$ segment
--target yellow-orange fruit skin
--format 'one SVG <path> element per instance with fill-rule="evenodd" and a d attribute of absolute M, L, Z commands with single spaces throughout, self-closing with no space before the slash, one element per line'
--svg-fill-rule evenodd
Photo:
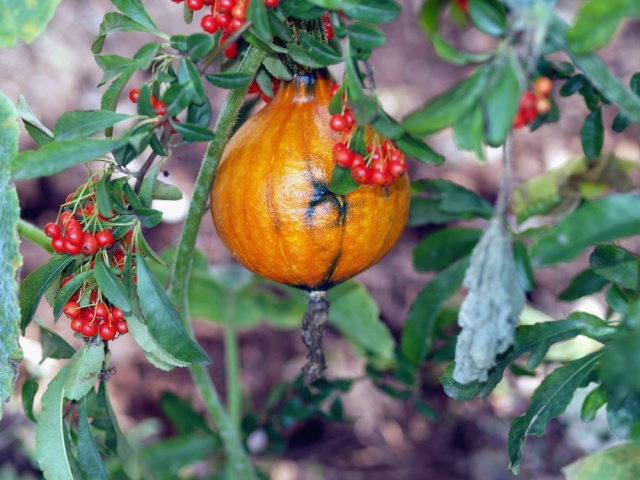
<path fill-rule="evenodd" d="M 211 194 L 211 206 L 213 221 L 222 240 L 235 258 L 249 270 L 277 282 L 309 290 L 322 290 L 350 278 L 377 263 L 396 243 L 405 226 L 409 205 L 409 181 L 406 174 L 387 188 L 370 185 L 362 186 L 346 196 L 332 194 L 327 188 L 335 165 L 332 156 L 332 147 L 341 137 L 329 128 L 330 81 L 319 72 L 306 76 L 295 76 L 291 82 L 283 83 L 274 99 L 240 127 L 230 140 L 223 153 Z"/>

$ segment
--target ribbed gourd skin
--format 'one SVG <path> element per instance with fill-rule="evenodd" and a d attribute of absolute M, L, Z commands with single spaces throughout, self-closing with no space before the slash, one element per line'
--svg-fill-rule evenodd
<path fill-rule="evenodd" d="M 388 188 L 365 184 L 346 196 L 332 194 L 327 187 L 335 165 L 332 156 L 332 147 L 341 137 L 329 127 L 330 80 L 324 72 L 314 72 L 308 75 L 296 75 L 291 82 L 282 83 L 274 99 L 240 127 L 230 140 L 223 153 L 211 194 L 211 206 L 213 221 L 223 242 L 237 260 L 254 273 L 278 282 L 308 290 L 325 290 L 367 269 L 379 261 L 396 243 L 405 226 L 409 207 L 409 181 L 407 175 L 400 177 Z"/>

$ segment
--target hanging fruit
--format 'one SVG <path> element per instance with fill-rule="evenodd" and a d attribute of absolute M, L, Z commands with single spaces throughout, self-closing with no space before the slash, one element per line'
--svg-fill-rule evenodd
<path fill-rule="evenodd" d="M 330 127 L 329 104 L 332 84 L 326 70 L 295 74 L 293 80 L 282 84 L 274 99 L 239 128 L 226 147 L 218 169 L 211 195 L 213 221 L 222 240 L 235 258 L 248 269 L 271 280 L 310 291 L 310 306 L 303 323 L 311 322 L 312 311 L 326 314 L 325 292 L 329 288 L 367 269 L 379 261 L 397 242 L 405 226 L 409 207 L 409 182 L 406 174 L 386 187 L 372 184 L 364 185 L 344 196 L 333 193 L 327 188 L 334 168 L 333 149 L 341 135 Z M 303 324 L 303 340 L 310 350 L 310 361 L 303 370 L 308 384 L 317 378 L 325 368 L 323 358 L 320 365 L 313 364 L 311 348 L 318 346 L 304 336 L 310 331 Z"/>

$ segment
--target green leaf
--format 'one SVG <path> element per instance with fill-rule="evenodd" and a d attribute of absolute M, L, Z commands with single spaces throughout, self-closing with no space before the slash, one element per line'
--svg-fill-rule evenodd
<path fill-rule="evenodd" d="M 195 93 L 195 103 L 203 103 L 207 98 L 199 71 L 193 62 L 189 59 L 184 59 L 181 63 L 178 72 L 178 82 L 183 85 L 188 85 Z"/>
<path fill-rule="evenodd" d="M 102 23 L 100 24 L 99 35 L 95 38 L 91 48 L 92 53 L 97 54 L 101 53 L 107 34 L 120 31 L 123 32 L 149 32 L 153 33 L 155 29 L 150 29 L 143 25 L 125 16 L 118 13 L 107 13 L 104 17 Z"/>
<path fill-rule="evenodd" d="M 180 435 L 186 435 L 198 432 L 212 433 L 211 429 L 202 415 L 197 413 L 193 408 L 190 399 L 183 399 L 174 393 L 166 391 L 162 393 L 160 400 L 160 406 L 164 415 L 169 419 Z"/>
<path fill-rule="evenodd" d="M 10 159 L 17 152 L 19 131 L 17 120 L 18 114 L 11 102 L 6 96 L 0 93 L 0 219 L 0 257 L 3 266 L 0 275 L 0 418 L 2 418 L 5 405 L 12 393 L 23 355 L 18 341 L 20 333 L 19 328 L 22 308 L 18 303 L 18 291 L 17 276 L 22 263 L 22 257 L 19 252 L 18 224 L 20 211 L 15 186 L 11 180 L 10 169 Z"/>
<path fill-rule="evenodd" d="M 633 0 L 614 0 L 606 2 L 595 0 L 589 0 L 581 4 L 575 23 L 567 32 L 567 39 L 570 49 L 577 53 L 583 54 L 595 49 L 605 46 L 610 42 L 620 23 L 626 17 L 640 16 L 640 5 Z"/>
<path fill-rule="evenodd" d="M 581 131 L 581 137 L 582 147 L 586 157 L 591 160 L 596 159 L 600 154 L 602 150 L 604 139 L 604 131 L 603 126 L 602 113 L 600 108 L 595 108 L 585 119 Z"/>
<path fill-rule="evenodd" d="M 567 97 L 572 95 L 578 92 L 582 87 L 585 81 L 585 77 L 581 73 L 573 76 L 566 80 L 562 86 L 559 91 L 559 95 L 563 97 Z"/>
<path fill-rule="evenodd" d="M 628 443 L 595 452 L 581 458 L 562 468 L 562 472 L 566 480 L 600 480 L 605 479 L 628 480 L 633 480 L 637 478 L 640 471 L 640 446 L 636 443 Z"/>
<path fill-rule="evenodd" d="M 2 15 L 0 15 L 0 48 L 11 48 L 16 46 L 19 42 L 30 43 L 34 41 L 43 31 L 53 16 L 61 0 L 43 0 L 38 2 L 30 3 L 10 1 L 5 0 L 2 4 Z"/>
<path fill-rule="evenodd" d="M 152 64 L 156 57 L 157 52 L 162 48 L 162 44 L 157 42 L 152 42 L 144 45 L 137 51 L 133 58 L 137 61 L 137 66 L 142 70 L 146 70 L 150 68 Z"/>
<path fill-rule="evenodd" d="M 532 264 L 537 268 L 571 260 L 577 257 L 587 246 L 629 236 L 640 234 L 640 196 L 636 194 L 615 194 L 590 202 L 586 202 L 573 212 L 568 215 L 541 236 L 531 249 Z"/>
<path fill-rule="evenodd" d="M 112 2 L 123 14 L 139 24 L 147 28 L 149 32 L 160 33 L 157 27 L 147 12 L 141 0 L 111 0 Z"/>
<path fill-rule="evenodd" d="M 118 461 L 124 471 L 131 480 L 151 479 L 153 477 L 148 467 L 127 439 L 119 425 L 111 404 L 106 392 L 106 385 L 101 381 L 98 393 L 98 404 L 105 409 L 110 421 L 110 425 L 113 433 L 116 439 L 116 448 Z"/>
<path fill-rule="evenodd" d="M 191 363 L 176 359 L 160 346 L 154 339 L 151 334 L 147 325 L 134 315 L 126 317 L 131 336 L 145 353 L 148 360 L 156 367 L 166 371 L 170 370 L 175 367 L 185 367 Z"/>
<path fill-rule="evenodd" d="M 40 146 L 53 140 L 53 133 L 39 121 L 29 108 L 23 95 L 19 95 L 17 107 L 17 112 L 22 120 L 26 130 L 32 139 Z M 8 128 L 7 133 L 11 132 L 11 128 Z M 11 145 L 9 142 L 7 145 Z"/>
<path fill-rule="evenodd" d="M 473 24 L 481 31 L 489 35 L 496 37 L 501 37 L 505 35 L 507 27 L 507 16 L 501 3 L 496 0 L 469 0 L 468 5 L 469 16 Z"/>
<path fill-rule="evenodd" d="M 20 324 L 23 334 L 30 323 L 34 315 L 38 305 L 44 293 L 49 287 L 58 277 L 67 265 L 73 261 L 74 257 L 70 255 L 64 255 L 60 256 L 54 256 L 51 260 L 29 274 L 22 282 L 19 293 L 19 297 L 21 320 Z"/>
<path fill-rule="evenodd" d="M 66 285 L 59 289 L 55 297 L 53 304 L 54 309 L 53 310 L 54 322 L 57 322 L 63 310 L 64 305 L 77 290 L 87 281 L 88 277 L 93 275 L 93 272 L 89 270 L 84 272 L 77 273 Z"/>
<path fill-rule="evenodd" d="M 606 403 L 607 397 L 606 391 L 602 385 L 599 385 L 588 394 L 583 403 L 581 411 L 581 420 L 584 422 L 590 422 L 595 419 L 597 411 Z"/>
<path fill-rule="evenodd" d="M 456 293 L 462 283 L 465 272 L 469 264 L 469 259 L 465 258 L 453 264 L 444 270 L 420 291 L 411 305 L 401 334 L 400 351 L 404 359 L 416 366 L 420 365 L 431 349 L 432 343 L 432 333 L 437 315 L 445 301 Z"/>
<path fill-rule="evenodd" d="M 107 128 L 121 121 L 132 118 L 132 115 L 124 114 L 106 110 L 90 110 L 86 111 L 72 111 L 64 113 L 58 120 L 55 126 L 54 133 L 56 141 L 70 140 L 89 136 L 100 132 Z"/>
<path fill-rule="evenodd" d="M 101 371 L 105 357 L 105 352 L 102 344 L 97 344 L 87 343 L 79 350 L 74 355 L 65 368 L 67 371 L 64 388 L 65 396 L 71 400 L 79 401 L 92 389 Z"/>
<path fill-rule="evenodd" d="M 77 442 L 79 466 L 81 472 L 84 478 L 109 480 L 105 468 L 102 459 L 98 451 L 97 447 L 88 419 L 86 409 L 86 397 L 80 403 L 80 408 L 78 420 L 78 435 Z"/>
<path fill-rule="evenodd" d="M 438 56 L 450 63 L 462 66 L 472 63 L 481 63 L 486 61 L 491 58 L 493 52 L 485 53 L 478 53 L 459 50 L 444 40 L 441 35 L 437 33 L 433 33 L 430 38 L 433 47 Z"/>
<path fill-rule="evenodd" d="M 80 474 L 76 459 L 71 452 L 66 426 L 63 419 L 63 409 L 65 402 L 65 384 L 69 370 L 68 365 L 61 369 L 49 384 L 42 398 L 42 407 L 36 428 L 36 453 L 35 458 L 45 478 L 52 479 L 65 479 L 82 478 Z"/>
<path fill-rule="evenodd" d="M 190 84 L 182 84 L 174 83 L 166 90 L 163 96 L 163 100 L 167 106 L 168 115 L 171 117 L 175 117 L 192 103 L 196 101 L 196 95 L 194 90 Z"/>
<path fill-rule="evenodd" d="M 212 112 L 210 101 L 208 99 L 200 105 L 196 104 L 190 104 L 187 111 L 187 123 L 195 124 L 207 128 L 209 125 L 211 120 Z M 173 124 L 176 122 L 172 122 L 172 126 Z"/>
<path fill-rule="evenodd" d="M 466 256 L 471 252 L 481 236 L 483 232 L 482 230 L 462 227 L 449 227 L 426 236 L 418 245 L 413 252 L 413 260 L 414 266 L 417 271 L 436 271 L 441 270 L 461 258 Z"/>
<path fill-rule="evenodd" d="M 140 252 L 136 252 L 136 264 L 138 279 L 138 292 L 141 308 L 146 320 L 149 331 L 157 343 L 170 354 L 179 360 L 192 363 L 210 363 L 210 359 L 202 349 L 189 335 L 185 329 L 179 314 L 158 282 L 150 271 Z"/>
<path fill-rule="evenodd" d="M 378 307 L 370 296 L 365 287 L 354 281 L 348 281 L 335 287 L 328 292 L 328 299 L 331 303 L 328 322 L 341 332 L 349 342 L 368 353 L 375 359 L 385 364 L 393 362 L 393 352 L 395 343 L 388 329 L 379 319 Z"/>
<path fill-rule="evenodd" d="M 602 351 L 598 351 L 556 369 L 546 376 L 531 398 L 531 402 L 525 414 L 513 420 L 509 434 L 507 447 L 510 459 L 509 469 L 515 474 L 519 474 L 519 467 L 522 457 L 522 451 L 527 436 L 532 435 L 540 436 L 544 433 L 546 425 L 550 420 L 562 414 L 566 409 L 578 388 L 585 386 L 602 355 Z"/>
<path fill-rule="evenodd" d="M 384 110 L 380 110 L 377 117 L 372 124 L 372 125 L 377 132 L 386 137 L 395 140 L 400 139 L 404 135 L 404 131 L 397 121 L 388 115 Z"/>
<path fill-rule="evenodd" d="M 352 177 L 350 168 L 346 168 L 336 165 L 334 168 L 330 182 L 327 188 L 332 192 L 339 195 L 346 195 L 357 189 L 361 185 Z"/>
<path fill-rule="evenodd" d="M 572 301 L 597 292 L 601 290 L 609 281 L 596 273 L 591 269 L 586 269 L 576 275 L 572 280 L 569 286 L 559 294 L 558 298 L 563 301 Z"/>
<path fill-rule="evenodd" d="M 206 79 L 212 84 L 217 87 L 230 89 L 247 87 L 253 79 L 251 75 L 239 72 L 223 72 L 215 74 L 205 74 Z"/>
<path fill-rule="evenodd" d="M 455 220 L 467 220 L 480 217 L 487 219 L 492 216 L 493 209 L 489 203 L 475 193 L 459 185 L 444 179 L 424 179 L 412 182 L 411 189 L 412 197 L 408 222 L 408 226 L 419 226 L 434 223 L 442 223 Z M 430 198 L 422 198 L 421 194 L 426 194 Z"/>
<path fill-rule="evenodd" d="M 141 450 L 140 454 L 143 460 L 148 463 L 156 474 L 158 478 L 169 479 L 180 477 L 180 472 L 187 467 L 192 464 L 200 462 L 209 456 L 214 452 L 220 451 L 221 446 L 221 442 L 218 437 L 210 435 L 205 436 L 193 434 L 175 436 L 168 439 L 155 442 Z"/>
<path fill-rule="evenodd" d="M 101 109 L 115 111 L 121 94 L 124 88 L 133 75 L 137 70 L 137 66 L 130 66 L 123 70 L 116 79 L 112 82 L 104 93 L 101 99 Z M 107 136 L 112 136 L 108 129 Z"/>
<path fill-rule="evenodd" d="M 313 68 L 319 68 L 324 67 L 342 62 L 343 58 L 332 48 L 321 41 L 313 37 L 307 33 L 300 31 L 299 36 L 300 44 L 293 43 L 288 43 L 286 46 L 290 56 L 294 61 L 303 65 Z"/>
<path fill-rule="evenodd" d="M 94 274 L 100 291 L 105 295 L 109 302 L 119 308 L 127 316 L 132 310 L 129 299 L 129 295 L 121 279 L 118 278 L 105 263 L 103 256 L 97 256 L 95 260 Z"/>
<path fill-rule="evenodd" d="M 29 376 L 24 382 L 22 387 L 21 396 L 23 408 L 25 414 L 29 419 L 35 423 L 37 423 L 37 421 L 33 411 L 33 407 L 36 394 L 39 388 L 39 386 L 35 379 Z"/>
<path fill-rule="evenodd" d="M 623 249 L 612 245 L 598 245 L 591 254 L 590 259 L 590 265 L 596 274 L 627 289 L 636 290 L 638 287 L 638 271 L 640 264 L 634 255 Z"/>
<path fill-rule="evenodd" d="M 405 130 L 412 135 L 421 137 L 434 133 L 454 124 L 466 114 L 480 99 L 489 79 L 490 71 L 486 68 L 480 68 L 467 78 L 446 92 L 433 98 L 423 107 L 406 117 L 402 124 Z"/>
<path fill-rule="evenodd" d="M 209 53 L 216 47 L 216 44 L 213 36 L 206 33 L 197 33 L 189 36 L 187 40 L 187 46 L 189 53 L 189 58 L 194 62 L 195 62 Z"/>
<path fill-rule="evenodd" d="M 440 154 L 436 152 L 428 145 L 422 141 L 411 137 L 408 134 L 396 139 L 397 146 L 408 156 L 425 164 L 441 165 L 444 161 L 444 157 Z"/>
<path fill-rule="evenodd" d="M 252 21 L 252 29 L 255 35 L 260 39 L 266 42 L 271 42 L 273 36 L 266 7 L 263 1 L 261 2 L 251 2 L 248 7 L 246 14 L 247 20 Z"/>
<path fill-rule="evenodd" d="M 368 25 L 360 23 L 353 23 L 347 26 L 347 31 L 350 38 L 351 45 L 357 49 L 369 51 L 382 46 L 386 42 L 385 34 L 378 28 Z"/>
<path fill-rule="evenodd" d="M 630 123 L 630 119 L 625 113 L 621 111 L 616 115 L 612 124 L 612 130 L 616 133 L 620 133 L 624 131 L 628 127 Z"/>
<path fill-rule="evenodd" d="M 536 288 L 533 269 L 526 245 L 521 240 L 515 239 L 513 246 L 515 263 L 519 281 L 523 290 L 527 292 L 532 291 Z"/>
<path fill-rule="evenodd" d="M 42 346 L 42 358 L 40 362 L 41 363 L 48 358 L 59 359 L 67 359 L 72 357 L 77 351 L 64 339 L 52 331 L 39 324 L 40 332 L 40 342 Z"/>
<path fill-rule="evenodd" d="M 349 17 L 355 20 L 367 23 L 372 23 L 376 24 L 392 22 L 401 12 L 401 8 L 394 0 L 342 0 L 341 5 L 342 11 Z"/>
<path fill-rule="evenodd" d="M 136 60 L 109 53 L 108 55 L 95 55 L 94 58 L 97 64 L 103 72 L 103 75 L 97 86 L 101 86 L 111 79 L 120 75 L 126 70 L 132 68 L 137 69 L 138 62 Z"/>
<path fill-rule="evenodd" d="M 272 76 L 281 80 L 288 81 L 292 79 L 293 75 L 281 60 L 275 55 L 267 55 L 263 61 L 263 65 L 265 68 Z"/>
<path fill-rule="evenodd" d="M 205 127 L 195 124 L 184 122 L 179 123 L 174 123 L 173 126 L 177 133 L 183 137 L 183 139 L 194 142 L 207 142 L 213 140 L 215 136 L 214 132 Z"/>
<path fill-rule="evenodd" d="M 58 142 L 51 142 L 41 146 L 38 150 L 29 150 L 23 151 L 14 156 L 12 160 L 12 167 L 13 179 L 22 180 L 54 175 L 74 165 L 94 160 L 109 152 L 127 144 L 128 138 L 123 138 L 115 140 L 108 139 L 78 138 L 79 139 L 66 140 Z"/>
<path fill-rule="evenodd" d="M 456 144 L 460 149 L 473 151 L 479 159 L 483 159 L 484 122 L 483 115 L 483 109 L 478 105 L 461 118 L 453 125 Z"/>
<path fill-rule="evenodd" d="M 513 119 L 518 111 L 520 98 L 524 90 L 521 69 L 516 60 L 514 55 L 510 55 L 508 60 L 494 68 L 488 92 L 483 99 L 484 113 L 485 140 L 488 145 L 495 147 L 502 145 L 512 127 Z M 472 1 L 471 5 L 485 2 Z"/>

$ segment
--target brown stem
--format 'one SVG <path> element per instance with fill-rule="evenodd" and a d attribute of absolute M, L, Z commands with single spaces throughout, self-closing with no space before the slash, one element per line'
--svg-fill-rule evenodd
<path fill-rule="evenodd" d="M 326 368 L 326 364 L 323 350 L 322 341 L 325 327 L 328 317 L 329 303 L 326 298 L 326 291 L 311 291 L 308 308 L 303 318 L 302 323 L 301 338 L 308 351 L 307 357 L 308 361 L 302 368 L 305 385 L 308 386 L 321 377 Z"/>

